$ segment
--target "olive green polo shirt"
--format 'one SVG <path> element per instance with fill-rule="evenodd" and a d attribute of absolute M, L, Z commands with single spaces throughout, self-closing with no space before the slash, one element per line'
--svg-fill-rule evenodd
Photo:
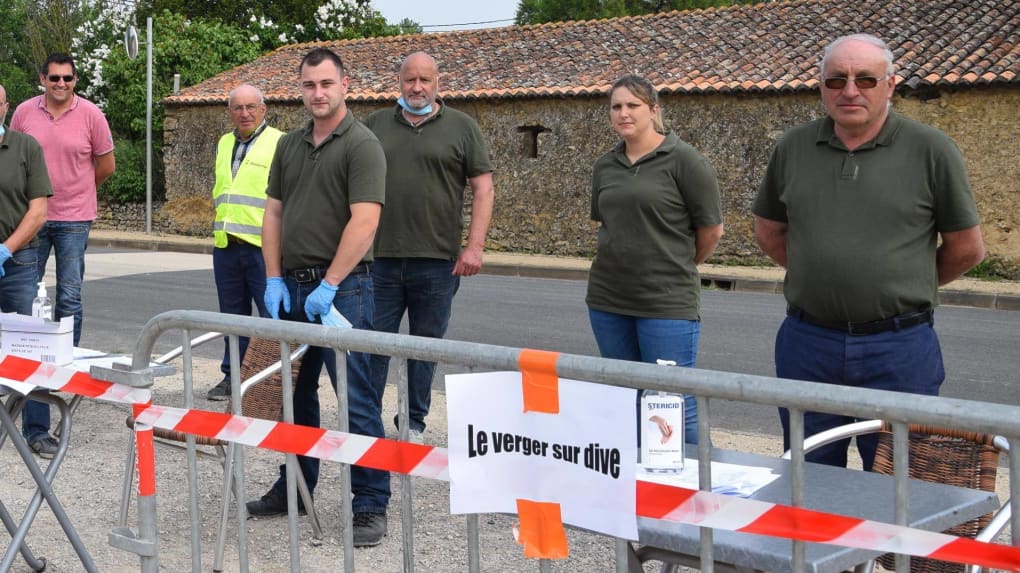
<path fill-rule="evenodd" d="M 312 120 L 303 128 L 289 132 L 280 139 L 270 170 L 267 195 L 283 202 L 281 246 L 283 267 L 287 269 L 328 266 L 334 257 L 343 232 L 351 216 L 350 204 L 362 202 L 384 203 L 386 162 L 381 146 L 375 136 L 349 112 L 333 132 L 316 147 L 312 140 Z M 371 261 L 373 256 L 371 248 L 362 260 Z"/>
<path fill-rule="evenodd" d="M 52 196 L 52 191 L 43 154 L 40 146 L 34 138 L 23 133 L 7 129 L 0 147 L 0 242 L 7 240 L 24 218 L 28 210 L 29 202 L 33 199 Z M 36 246 L 37 240 L 33 237 L 29 246 Z"/>
<path fill-rule="evenodd" d="M 812 315 L 830 321 L 866 321 L 883 319 L 937 305 L 937 273 L 935 257 L 937 233 L 968 229 L 979 223 L 962 155 L 953 141 L 939 130 L 891 112 L 877 138 L 850 152 L 834 133 L 834 121 L 827 117 L 793 128 L 784 135 L 773 152 L 753 206 L 754 215 L 787 224 L 785 294 L 788 302 Z"/>
<path fill-rule="evenodd" d="M 364 123 L 373 131 L 383 146 L 388 166 L 386 180 L 387 205 L 382 214 L 375 244 L 375 255 L 379 257 L 415 257 L 456 260 L 460 252 L 462 240 L 464 191 L 469 179 L 492 171 L 488 149 L 477 123 L 467 114 L 441 104 L 437 114 L 414 127 L 408 122 L 398 106 L 372 113 Z"/>
<path fill-rule="evenodd" d="M 602 223 L 598 235 L 597 253 L 590 270 L 586 302 L 590 308 L 635 317 L 693 320 L 699 320 L 700 278 L 694 261 L 696 228 L 715 226 L 722 222 L 720 198 L 715 169 L 693 148 L 673 134 L 668 134 L 660 146 L 633 164 L 627 159 L 623 142 L 597 160 L 593 168 L 591 218 Z"/>

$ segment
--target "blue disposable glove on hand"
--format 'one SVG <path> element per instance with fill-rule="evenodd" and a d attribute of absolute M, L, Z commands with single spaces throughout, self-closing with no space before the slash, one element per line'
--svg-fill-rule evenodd
<path fill-rule="evenodd" d="M 5 274 L 3 267 L 7 260 L 11 258 L 12 255 L 8 248 L 4 244 L 0 243 L 0 278 L 2 278 Z"/>
<path fill-rule="evenodd" d="M 324 278 L 320 284 L 307 298 L 304 305 L 304 309 L 309 321 L 314 321 L 316 316 L 321 315 L 328 315 L 339 286 L 330 285 Z"/>
<path fill-rule="evenodd" d="M 279 309 L 281 301 L 285 312 L 290 313 L 290 296 L 288 290 L 282 277 L 270 277 L 266 279 L 266 287 L 264 295 L 264 302 L 268 312 L 273 319 L 279 319 Z"/>

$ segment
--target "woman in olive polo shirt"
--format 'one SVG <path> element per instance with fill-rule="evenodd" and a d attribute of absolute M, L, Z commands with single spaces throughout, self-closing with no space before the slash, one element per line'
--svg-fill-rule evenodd
<path fill-rule="evenodd" d="M 696 265 L 704 261 L 713 251 L 723 233 L 719 191 L 715 171 L 695 149 L 672 133 L 664 134 L 656 90 L 649 81 L 631 74 L 616 81 L 610 91 L 610 121 L 621 141 L 593 165 L 591 217 L 601 223 L 596 256 L 591 268 L 586 299 L 592 329 L 602 357 L 654 363 L 659 359 L 674 361 L 679 366 L 694 367 L 700 331 L 699 299 L 700 281 Z M 693 396 L 685 400 L 685 440 L 697 442 L 696 405 Z"/>

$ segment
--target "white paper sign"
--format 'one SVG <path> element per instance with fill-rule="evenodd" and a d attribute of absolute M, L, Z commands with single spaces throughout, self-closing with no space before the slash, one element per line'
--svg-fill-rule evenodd
<path fill-rule="evenodd" d="M 560 504 L 562 520 L 566 523 L 624 539 L 637 540 L 635 485 L 636 453 L 635 390 L 563 379 L 559 381 L 559 414 L 524 412 L 521 374 L 517 372 L 498 372 L 446 376 L 448 410 L 450 495 L 452 513 L 517 513 L 516 499 Z"/>

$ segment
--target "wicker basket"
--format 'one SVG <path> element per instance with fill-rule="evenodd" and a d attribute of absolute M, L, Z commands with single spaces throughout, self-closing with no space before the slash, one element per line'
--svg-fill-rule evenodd
<path fill-rule="evenodd" d="M 261 382 L 249 388 L 242 397 L 242 416 L 278 421 L 282 419 L 282 373 L 278 372 Z M 258 338 L 251 338 L 240 369 L 241 380 L 246 380 L 277 362 L 281 361 L 280 341 Z M 291 361 L 292 391 L 296 382 L 301 363 L 301 358 Z M 291 355 L 298 348 L 298 344 L 290 344 Z M 228 401 L 227 411 L 230 411 L 232 402 Z"/>
<path fill-rule="evenodd" d="M 278 421 L 282 419 L 282 374 L 277 372 L 260 383 L 249 388 L 242 398 L 242 416 Z M 251 338 L 240 368 L 240 377 L 243 382 L 268 367 L 281 360 L 279 341 L 259 338 Z M 179 442 L 185 442 L 188 434 L 181 432 L 154 427 L 154 436 L 161 439 Z M 203 436 L 195 436 L 196 445 L 223 446 L 227 444 L 220 440 Z M 291 361 L 292 380 L 295 384 L 301 365 L 301 358 Z M 134 428 L 134 416 L 128 416 L 126 423 L 129 428 Z M 232 398 L 226 402 L 226 413 L 232 412 Z M 290 349 L 291 355 L 297 348 L 298 344 L 291 344 Z"/>
<path fill-rule="evenodd" d="M 909 474 L 910 478 L 987 491 L 994 491 L 998 461 L 998 452 L 992 444 L 993 436 L 926 426 L 911 425 L 909 437 Z M 893 434 L 887 425 L 879 435 L 874 467 L 874 472 L 894 475 L 892 448 Z M 911 559 L 911 573 L 963 573 L 964 565 L 916 557 Z M 990 513 L 946 531 L 950 535 L 973 538 L 993 518 Z M 877 559 L 886 569 L 895 569 L 894 554 L 887 554 Z"/>

